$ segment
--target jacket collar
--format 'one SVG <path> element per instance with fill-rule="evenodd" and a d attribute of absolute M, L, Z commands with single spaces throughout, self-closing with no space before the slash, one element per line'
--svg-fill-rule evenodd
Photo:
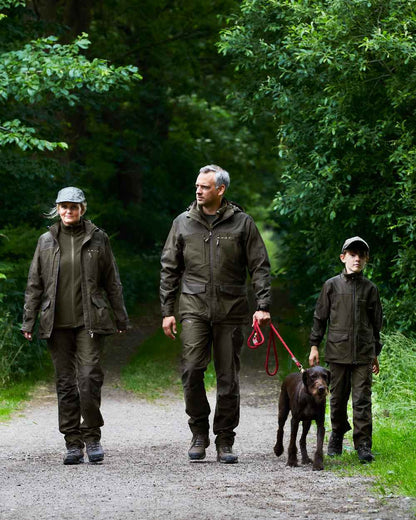
<path fill-rule="evenodd" d="M 242 208 L 236 204 L 231 202 L 224 198 L 219 209 L 217 210 L 216 214 L 216 218 L 213 223 L 213 225 L 220 221 L 224 221 L 232 216 L 236 213 L 242 211 Z M 196 201 L 193 201 L 187 210 L 187 217 L 196 220 L 202 224 L 209 229 L 210 226 L 203 213 L 201 206 L 198 205 Z"/>
<path fill-rule="evenodd" d="M 363 272 L 362 271 L 359 273 L 352 273 L 348 274 L 344 268 L 340 276 L 347 281 L 362 280 L 363 276 Z"/>
<path fill-rule="evenodd" d="M 99 229 L 98 227 L 89 220 L 82 219 L 83 224 L 84 222 L 85 232 L 85 238 L 83 242 L 84 243 L 90 239 L 95 231 Z M 60 225 L 60 220 L 59 222 L 55 222 L 51 227 L 50 225 L 49 231 L 56 241 L 59 233 Z"/>

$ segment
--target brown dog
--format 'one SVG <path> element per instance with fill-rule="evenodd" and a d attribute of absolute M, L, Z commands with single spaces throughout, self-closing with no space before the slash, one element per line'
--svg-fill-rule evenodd
<path fill-rule="evenodd" d="M 313 463 L 313 470 L 323 470 L 323 443 L 325 431 L 324 425 L 326 400 L 330 379 L 330 371 L 320 366 L 314 366 L 301 373 L 291 373 L 283 380 L 279 400 L 279 407 L 277 441 L 274 450 L 277 457 L 283 453 L 283 442 L 284 426 L 290 410 L 292 415 L 291 424 L 291 432 L 287 465 L 294 467 L 298 465 L 297 456 L 296 439 L 300 421 L 303 425 L 302 434 L 299 442 L 303 464 L 307 464 L 312 462 L 307 453 L 306 444 L 306 437 L 311 425 L 312 420 L 316 420 L 317 430 L 317 446 Z"/>

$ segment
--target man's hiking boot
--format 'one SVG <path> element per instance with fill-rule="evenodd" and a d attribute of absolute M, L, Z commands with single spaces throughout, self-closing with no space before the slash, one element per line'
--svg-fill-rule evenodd
<path fill-rule="evenodd" d="M 375 458 L 371 451 L 371 450 L 368 444 L 363 444 L 359 446 L 358 445 L 357 451 L 360 462 L 364 464 L 367 463 L 371 463 Z"/>
<path fill-rule="evenodd" d="M 343 441 L 343 435 L 335 434 L 337 433 L 332 432 L 329 441 L 327 451 L 328 456 L 332 457 L 336 455 L 341 455 L 342 453 Z"/>
<path fill-rule="evenodd" d="M 86 449 L 89 461 L 93 463 L 100 462 L 104 459 L 104 451 L 99 441 L 86 441 Z"/>
<path fill-rule="evenodd" d="M 204 434 L 194 434 L 192 439 L 190 448 L 188 451 L 189 460 L 194 461 L 203 460 L 206 456 L 206 449 L 210 443 L 208 435 Z"/>
<path fill-rule="evenodd" d="M 78 447 L 67 447 L 67 452 L 64 458 L 63 463 L 65 465 L 73 465 L 80 464 L 84 462 L 84 454 L 83 449 L 82 449 Z"/>
<path fill-rule="evenodd" d="M 238 461 L 238 457 L 237 455 L 233 453 L 232 447 L 228 445 L 221 445 L 217 446 L 217 461 L 221 463 L 230 464 L 237 463 Z"/>

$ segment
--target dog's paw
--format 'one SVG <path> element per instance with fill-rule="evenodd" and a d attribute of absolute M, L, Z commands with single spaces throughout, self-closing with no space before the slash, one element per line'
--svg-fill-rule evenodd
<path fill-rule="evenodd" d="M 279 444 L 276 444 L 274 447 L 274 452 L 277 457 L 278 457 L 283 454 L 284 449 L 283 451 L 283 446 Z"/>
<path fill-rule="evenodd" d="M 324 469 L 323 459 L 321 455 L 322 454 L 315 454 L 313 465 L 313 470 L 315 471 L 319 471 Z"/>
<path fill-rule="evenodd" d="M 286 465 L 290 467 L 298 467 L 298 463 L 297 460 L 290 459 L 288 460 Z"/>

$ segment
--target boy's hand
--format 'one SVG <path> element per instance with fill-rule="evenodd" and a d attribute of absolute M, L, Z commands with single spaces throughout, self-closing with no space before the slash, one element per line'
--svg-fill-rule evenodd
<path fill-rule="evenodd" d="M 177 329 L 176 320 L 174 316 L 168 316 L 163 318 L 162 327 L 165 335 L 170 338 L 174 340 L 177 333 Z"/>
<path fill-rule="evenodd" d="M 373 359 L 372 366 L 372 372 L 376 375 L 378 375 L 380 370 L 378 359 L 377 357 Z"/>
<path fill-rule="evenodd" d="M 311 351 L 309 357 L 309 365 L 312 366 L 319 365 L 319 351 L 317 346 L 311 346 Z"/>

